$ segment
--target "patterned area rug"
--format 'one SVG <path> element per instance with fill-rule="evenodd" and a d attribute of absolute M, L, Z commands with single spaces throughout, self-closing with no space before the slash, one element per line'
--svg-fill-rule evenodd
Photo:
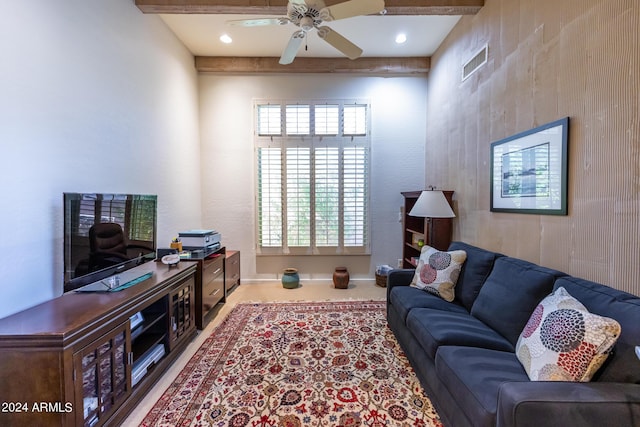
<path fill-rule="evenodd" d="M 442 426 L 429 399 L 424 393 L 411 367 L 386 323 L 384 302 L 349 301 L 345 302 L 314 302 L 239 304 L 207 339 L 144 419 L 142 426 L 231 426 L 235 427 L 360 426 Z"/>

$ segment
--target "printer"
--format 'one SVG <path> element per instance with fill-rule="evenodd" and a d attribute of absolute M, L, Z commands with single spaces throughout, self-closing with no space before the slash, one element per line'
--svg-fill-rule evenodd
<path fill-rule="evenodd" d="M 181 232 L 179 232 L 179 237 L 185 250 L 200 250 L 198 249 L 213 250 L 220 247 L 221 237 L 220 233 L 214 230 L 203 230 L 197 229 Z"/>

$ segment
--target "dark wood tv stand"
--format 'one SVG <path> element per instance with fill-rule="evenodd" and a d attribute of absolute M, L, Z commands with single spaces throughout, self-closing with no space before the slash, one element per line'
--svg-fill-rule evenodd
<path fill-rule="evenodd" d="M 181 262 L 171 268 L 159 262 L 149 262 L 135 268 L 153 271 L 153 277 L 121 291 L 109 293 L 69 293 L 0 320 L 0 406 L 0 426 L 85 426 L 120 425 L 122 421 L 189 343 L 196 332 L 195 317 L 195 264 Z M 136 384 L 132 384 L 132 370 L 136 363 L 159 347 L 163 347 L 165 353 Z M 139 312 L 143 315 L 143 323 L 132 331 L 130 317 Z"/>

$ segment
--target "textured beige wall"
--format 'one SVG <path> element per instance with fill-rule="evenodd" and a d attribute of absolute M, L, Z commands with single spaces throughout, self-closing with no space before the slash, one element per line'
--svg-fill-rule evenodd
<path fill-rule="evenodd" d="M 458 217 L 454 222 L 454 238 L 544 265 L 640 295 L 640 3 L 636 0 L 488 0 L 478 15 L 461 19 L 432 60 L 432 70 L 429 76 L 426 163 L 426 184 L 456 191 Z M 566 116 L 570 116 L 568 216 L 528 215 L 490 212 L 490 143 Z M 486 43 L 489 47 L 489 62 L 465 81 L 461 82 L 461 66 Z"/>

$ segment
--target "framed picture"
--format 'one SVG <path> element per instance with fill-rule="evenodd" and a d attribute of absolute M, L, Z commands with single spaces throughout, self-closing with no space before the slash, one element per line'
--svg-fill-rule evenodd
<path fill-rule="evenodd" d="M 567 215 L 567 177 L 568 133 L 569 117 L 561 119 L 498 141 L 491 144 L 491 198 L 490 211 L 495 212 L 556 215 Z"/>

